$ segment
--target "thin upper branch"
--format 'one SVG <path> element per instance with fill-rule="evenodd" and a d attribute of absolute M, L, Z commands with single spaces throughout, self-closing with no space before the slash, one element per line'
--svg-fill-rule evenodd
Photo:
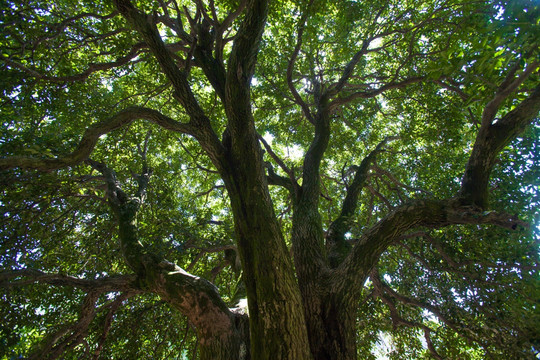
<path fill-rule="evenodd" d="M 310 123 L 314 124 L 315 122 L 308 105 L 306 103 L 302 98 L 296 89 L 293 82 L 293 71 L 295 62 L 298 55 L 300 51 L 302 44 L 302 38 L 306 23 L 313 0 L 310 1 L 307 8 L 302 15 L 299 21 L 297 36 L 297 41 L 295 47 L 291 56 L 288 63 L 287 70 L 286 74 L 288 87 L 292 94 L 295 101 L 301 108 L 306 118 Z"/>
<path fill-rule="evenodd" d="M 7 65 L 19 69 L 37 79 L 58 83 L 75 82 L 84 80 L 94 73 L 107 70 L 113 69 L 129 63 L 131 61 L 135 59 L 140 54 L 142 49 L 146 47 L 144 43 L 138 43 L 134 45 L 126 55 L 120 57 L 115 60 L 110 62 L 94 63 L 89 64 L 86 70 L 74 75 L 64 76 L 53 76 L 42 73 L 36 70 L 10 59 L 2 59 Z"/>
<path fill-rule="evenodd" d="M 123 291 L 135 292 L 140 291 L 135 283 L 136 279 L 135 275 L 112 276 L 98 279 L 83 279 L 69 275 L 49 273 L 34 269 L 28 269 L 18 270 L 6 270 L 0 272 L 0 286 L 5 288 L 21 286 L 37 283 L 45 283 L 57 286 L 69 286 L 79 288 L 85 291 L 90 292 L 90 291 L 100 293 Z"/>
<path fill-rule="evenodd" d="M 288 183 L 285 187 L 293 189 L 297 189 L 299 186 L 296 180 L 294 172 L 284 163 L 282 159 L 277 156 L 270 146 L 262 136 L 259 136 L 259 141 L 262 143 L 266 150 L 272 158 L 279 166 L 288 176 Z M 268 170 L 272 172 L 273 178 L 277 179 L 277 174 L 273 173 L 273 169 L 269 168 Z M 278 180 L 281 185 L 284 182 Z"/>
<path fill-rule="evenodd" d="M 398 139 L 395 137 L 388 137 L 380 142 L 375 149 L 366 156 L 356 170 L 354 178 L 352 183 L 349 187 L 339 216 L 332 223 L 329 228 L 327 235 L 327 246 L 329 253 L 329 259 L 333 267 L 337 266 L 347 254 L 347 243 L 345 239 L 345 234 L 350 228 L 350 219 L 357 207 L 358 199 L 360 192 L 366 181 L 371 165 L 375 160 L 377 155 L 381 152 L 388 141 Z"/>
<path fill-rule="evenodd" d="M 356 66 L 367 52 L 369 46 L 371 42 L 371 39 L 367 39 L 363 41 L 361 49 L 355 53 L 349 62 L 345 67 L 341 76 L 339 80 L 331 89 L 331 96 L 340 92 L 353 74 L 354 70 Z"/>
<path fill-rule="evenodd" d="M 488 126 L 492 124 L 492 122 L 496 115 L 502 102 L 510 95 L 535 71 L 540 67 L 540 62 L 533 62 L 527 66 L 521 74 L 516 78 L 515 76 L 519 63 L 513 67 L 499 88 L 496 94 L 490 102 L 486 106 L 483 111 L 481 124 L 484 126 Z"/>
<path fill-rule="evenodd" d="M 343 97 L 338 97 L 331 101 L 330 106 L 329 104 L 330 109 L 334 109 L 342 105 L 347 104 L 357 99 L 362 98 L 372 98 L 377 96 L 388 90 L 395 89 L 404 88 L 409 85 L 421 82 L 426 78 L 422 76 L 417 76 L 408 78 L 398 81 L 393 81 L 389 83 L 382 85 L 378 88 L 374 89 L 370 88 L 364 91 L 359 91 Z"/>

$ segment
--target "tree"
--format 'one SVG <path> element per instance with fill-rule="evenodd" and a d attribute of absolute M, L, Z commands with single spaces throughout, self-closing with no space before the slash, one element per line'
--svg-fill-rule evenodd
<path fill-rule="evenodd" d="M 1 221 L 2 358 L 52 359 L 57 358 L 374 359 L 386 340 L 391 359 L 430 358 L 535 358 L 540 348 L 537 228 L 530 225 L 538 214 L 538 114 L 540 109 L 538 5 L 528 1 L 278 1 L 250 0 L 168 1 L 9 0 L 2 2 L 2 37 Z M 235 305 L 247 296 L 249 311 Z"/>

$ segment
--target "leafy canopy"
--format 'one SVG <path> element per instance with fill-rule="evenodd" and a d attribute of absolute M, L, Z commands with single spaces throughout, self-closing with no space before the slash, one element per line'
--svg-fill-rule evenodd
<path fill-rule="evenodd" d="M 262 145 L 269 173 L 303 184 L 304 157 L 313 141 L 315 109 L 321 102 L 320 94 L 335 88 L 330 126 L 330 144 L 320 165 L 320 199 L 317 210 L 325 233 L 340 214 L 355 173 L 362 160 L 384 140 L 388 141 L 371 166 L 354 212 L 347 219 L 346 241 L 352 245 L 390 212 L 413 199 L 447 199 L 459 193 L 464 172 L 485 111 L 506 79 L 520 79 L 519 86 L 499 103 L 496 120 L 515 109 L 538 85 L 539 6 L 531 1 L 309 1 L 271 2 L 249 94 L 256 130 L 267 146 Z M 91 285 L 75 285 L 75 279 L 91 281 L 133 274 L 121 253 L 116 222 L 108 203 L 102 174 L 82 160 L 43 172 L 17 165 L 0 173 L 0 286 L 1 290 L 0 359 L 34 355 L 46 345 L 65 359 L 98 356 L 105 358 L 196 358 L 197 333 L 184 316 L 154 294 L 121 286 L 93 292 Z M 476 225 L 461 225 L 434 229 L 425 226 L 403 234 L 381 256 L 364 287 L 358 306 L 357 336 L 359 358 L 373 359 L 385 349 L 390 359 L 428 358 L 428 351 L 443 358 L 464 359 L 531 357 L 539 351 L 538 225 L 512 230 Z M 132 106 L 143 106 L 185 124 L 191 116 L 176 100 L 175 89 L 152 51 L 110 1 L 21 1 L 1 0 L 0 156 L 5 159 L 33 158 L 44 162 L 74 153 L 87 129 Z M 88 157 L 114 170 L 125 193 L 137 193 L 137 176 L 144 167 L 152 170 L 146 198 L 137 215 L 138 237 L 146 249 L 215 284 L 224 302 L 232 308 L 245 294 L 236 252 L 234 224 L 224 180 L 195 137 L 141 119 L 112 129 L 101 136 Z M 236 33 L 244 16 L 245 1 L 132 1 L 155 24 L 176 65 L 186 70 L 189 87 L 218 135 L 227 127 L 227 113 L 219 90 L 204 73 L 204 56 L 189 41 L 203 41 L 196 31 L 205 18 L 223 21 L 235 13 L 227 27 L 213 29 L 213 56 L 227 67 Z M 538 155 L 540 127 L 537 120 L 502 149 L 489 179 L 490 210 L 519 215 L 523 223 L 537 224 L 540 209 Z M 286 186 L 271 186 L 270 194 L 287 246 L 291 246 L 293 196 Z"/>

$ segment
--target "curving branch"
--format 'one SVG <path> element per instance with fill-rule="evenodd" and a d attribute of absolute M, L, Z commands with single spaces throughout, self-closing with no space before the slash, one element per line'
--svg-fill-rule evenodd
<path fill-rule="evenodd" d="M 392 81 L 386 84 L 382 85 L 375 89 L 370 88 L 369 86 L 367 90 L 355 92 L 351 94 L 346 96 L 340 97 L 339 96 L 330 102 L 329 108 L 333 110 L 342 105 L 347 104 L 357 99 L 364 98 L 362 99 L 372 98 L 385 92 L 392 89 L 399 89 L 404 88 L 412 84 L 421 82 L 425 80 L 425 76 L 417 76 L 404 79 L 400 81 Z"/>
<path fill-rule="evenodd" d="M 501 150 L 520 133 L 524 130 L 527 125 L 537 117 L 540 111 L 540 86 L 537 86 L 535 90 L 523 101 L 500 119 L 493 123 L 489 119 L 491 115 L 483 117 L 482 124 L 476 138 L 473 149 L 466 166 L 460 189 L 459 196 L 462 203 L 483 208 L 488 208 L 488 185 L 491 172 L 496 162 L 496 158 Z M 484 114 L 491 113 L 491 110 L 485 110 Z M 488 104 L 488 108 L 494 104 L 493 101 Z"/>
<path fill-rule="evenodd" d="M 136 284 L 136 275 L 131 275 L 113 276 L 95 279 L 84 279 L 68 275 L 60 274 L 48 273 L 35 269 L 28 269 L 18 270 L 8 270 L 0 271 L 0 288 L 8 288 L 29 285 L 35 283 L 44 283 L 56 286 L 69 286 L 78 288 L 88 292 L 101 293 L 121 291 L 124 292 L 136 293 L 141 291 Z"/>
<path fill-rule="evenodd" d="M 15 156 L 4 158 L 0 158 L 0 170 L 5 170 L 14 168 L 33 169 L 44 171 L 50 171 L 70 166 L 76 165 L 86 160 L 92 152 L 98 141 L 101 136 L 129 124 L 135 120 L 142 119 L 149 121 L 171 131 L 190 134 L 196 133 L 191 125 L 178 122 L 166 116 L 155 110 L 141 107 L 130 107 L 118 113 L 111 118 L 97 123 L 89 127 L 85 132 L 78 146 L 72 153 L 62 157 L 52 159 L 21 156 Z"/>
<path fill-rule="evenodd" d="M 434 330 L 422 323 L 404 319 L 397 308 L 394 300 L 408 300 L 408 299 L 396 293 L 381 280 L 377 269 L 375 267 L 369 275 L 374 287 L 373 295 L 379 297 L 384 304 L 388 307 L 394 328 L 401 326 L 419 328 L 423 330 L 428 349 L 433 357 L 439 360 L 443 359 L 437 351 L 431 339 L 431 332 Z M 405 301 L 406 304 L 411 305 L 420 306 L 418 302 Z M 424 304 L 431 308 L 435 308 L 428 304 Z M 441 315 L 438 310 L 435 315 Z M 447 320 L 441 316 L 440 320 Z"/>
<path fill-rule="evenodd" d="M 332 86 L 329 90 L 329 95 L 333 96 L 341 91 L 353 74 L 355 68 L 362 58 L 368 51 L 368 48 L 372 40 L 373 39 L 369 38 L 363 41 L 361 49 L 355 53 L 349 62 L 345 67 L 341 76 L 338 82 Z"/>
<path fill-rule="evenodd" d="M 134 7 L 130 0 L 115 0 L 114 3 L 117 8 L 130 24 L 141 36 L 157 60 L 163 72 L 173 86 L 174 92 L 173 96 L 183 107 L 190 118 L 190 124 L 192 125 L 190 133 L 196 138 L 212 160 L 219 171 L 226 172 L 226 168 L 224 156 L 224 149 L 221 143 L 211 125 L 210 120 L 206 115 L 195 97 L 187 80 L 186 73 L 179 69 L 169 51 L 163 41 L 155 24 L 149 21 L 148 16 L 142 13 Z"/>
<path fill-rule="evenodd" d="M 142 173 L 139 178 L 139 189 L 136 196 L 131 197 L 122 190 L 114 172 L 103 164 L 93 161 L 88 162 L 104 175 L 107 185 L 107 193 L 111 207 L 118 221 L 119 238 L 121 251 L 128 265 L 138 276 L 138 281 L 145 290 L 156 293 L 171 306 L 184 314 L 197 330 L 203 359 L 214 359 L 216 349 L 227 353 L 222 355 L 224 359 L 238 359 L 241 352 L 241 344 L 245 346 L 247 335 L 244 331 L 247 323 L 247 317 L 231 312 L 219 294 L 215 286 L 206 280 L 191 274 L 142 245 L 139 239 L 136 218 L 144 199 L 144 192 L 148 184 L 149 173 Z"/>
<path fill-rule="evenodd" d="M 352 250 L 336 270 L 333 275 L 338 289 L 345 297 L 354 296 L 360 292 L 365 279 L 383 252 L 409 230 L 420 227 L 433 228 L 441 228 L 452 225 L 463 224 L 472 224 L 477 225 L 490 224 L 514 230 L 519 226 L 527 226 L 527 224 L 512 216 L 503 213 L 482 211 L 475 207 L 461 205 L 458 200 L 432 200 L 415 200 L 398 207 L 364 233 Z"/>
<path fill-rule="evenodd" d="M 136 58 L 140 54 L 142 49 L 146 47 L 144 43 L 138 43 L 133 45 L 129 52 L 125 55 L 115 60 L 115 61 L 99 63 L 90 63 L 87 68 L 87 69 L 78 74 L 66 76 L 50 76 L 28 67 L 10 59 L 2 59 L 7 65 L 18 69 L 37 79 L 58 83 L 75 82 L 84 80 L 94 73 L 101 71 L 109 70 L 115 68 L 125 65 Z"/>
<path fill-rule="evenodd" d="M 60 357 L 62 353 L 80 344 L 88 334 L 88 329 L 96 314 L 96 304 L 99 297 L 99 293 L 89 292 L 83 301 L 78 320 L 74 323 L 65 326 L 57 332 L 49 336 L 42 345 L 40 349 L 34 352 L 29 358 L 31 360 L 48 359 L 52 360 Z"/>
<path fill-rule="evenodd" d="M 93 360 L 98 360 L 99 358 L 105 342 L 109 333 L 113 320 L 115 314 L 118 310 L 124 301 L 128 299 L 130 295 L 125 293 L 121 293 L 111 304 L 106 316 L 103 327 L 103 331 L 97 342 L 97 346 L 94 351 Z"/>
<path fill-rule="evenodd" d="M 100 307 L 96 307 L 100 294 L 95 292 L 89 292 L 82 302 L 78 320 L 70 324 L 64 326 L 54 333 L 49 334 L 38 349 L 29 356 L 28 360 L 39 360 L 43 359 L 52 360 L 61 357 L 63 353 L 74 348 L 78 345 L 84 342 L 89 332 L 89 328 L 98 313 L 107 307 L 111 307 L 107 316 L 103 336 L 106 336 L 111 324 L 114 313 L 122 304 L 127 299 L 137 294 L 133 292 L 126 292 L 119 295 L 112 303 L 103 305 Z M 101 350 L 105 338 L 102 337 L 96 351 L 98 355 Z"/>
<path fill-rule="evenodd" d="M 519 62 L 511 69 L 494 96 L 484 109 L 482 116 L 481 125 L 483 126 L 487 126 L 491 125 L 503 101 L 517 89 L 534 71 L 538 70 L 540 66 L 540 62 L 533 62 L 526 67 L 520 75 L 516 79 L 515 74 L 520 67 Z"/>
<path fill-rule="evenodd" d="M 94 279 L 84 279 L 68 275 L 48 273 L 35 269 L 28 269 L 0 271 L 0 288 L 8 288 L 25 286 L 37 283 L 48 284 L 54 286 L 66 286 L 78 288 L 88 293 L 81 304 L 81 309 L 78 320 L 63 327 L 47 336 L 39 348 L 29 356 L 29 359 L 55 359 L 60 357 L 64 352 L 73 348 L 83 342 L 88 333 L 89 326 L 96 316 L 96 304 L 98 299 L 102 294 L 114 292 L 123 292 L 113 304 L 115 308 L 119 307 L 124 300 L 144 291 L 138 286 L 137 275 L 123 275 Z"/>
<path fill-rule="evenodd" d="M 280 185 L 285 187 L 291 191 L 296 191 L 300 188 L 296 180 L 293 170 L 289 168 L 277 154 L 273 151 L 271 147 L 262 136 L 259 135 L 259 140 L 263 145 L 266 150 L 270 156 L 288 176 L 288 178 L 281 177 L 274 172 L 273 167 L 269 164 L 266 166 L 268 170 L 269 176 L 269 180 L 275 185 Z"/>

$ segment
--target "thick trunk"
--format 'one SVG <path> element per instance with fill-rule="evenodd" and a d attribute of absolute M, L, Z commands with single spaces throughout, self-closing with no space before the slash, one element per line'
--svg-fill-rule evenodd
<path fill-rule="evenodd" d="M 311 301 L 306 301 L 305 308 L 311 349 L 314 360 L 352 360 L 356 359 L 355 324 L 355 312 L 353 307 L 343 303 L 342 299 L 338 299 L 334 295 L 323 299 L 318 299 Z"/>
<path fill-rule="evenodd" d="M 252 358 L 257 359 L 310 359 L 309 345 L 299 288 L 294 273 L 294 268 L 278 222 L 276 218 L 268 187 L 261 149 L 258 142 L 258 136 L 250 120 L 245 127 L 231 127 L 230 134 L 225 134 L 224 143 L 227 149 L 228 171 L 223 176 L 231 202 L 231 206 L 234 217 L 236 238 L 243 271 L 243 278 L 246 288 L 250 312 L 250 327 Z M 230 145 L 226 137 L 230 136 Z"/>
<path fill-rule="evenodd" d="M 199 339 L 200 359 L 203 360 L 248 360 L 252 359 L 250 353 L 249 330 L 249 321 L 247 316 L 243 315 L 235 315 L 233 324 L 227 331 L 221 334 L 215 334 L 212 336 L 207 336 Z"/>
<path fill-rule="evenodd" d="M 232 209 L 235 214 L 235 223 L 239 251 L 242 262 L 250 312 L 251 347 L 253 358 L 260 359 L 310 359 L 308 340 L 299 289 L 294 276 L 294 269 L 278 224 L 273 214 L 269 194 L 258 183 L 242 185 L 243 190 L 236 196 L 231 196 Z"/>

